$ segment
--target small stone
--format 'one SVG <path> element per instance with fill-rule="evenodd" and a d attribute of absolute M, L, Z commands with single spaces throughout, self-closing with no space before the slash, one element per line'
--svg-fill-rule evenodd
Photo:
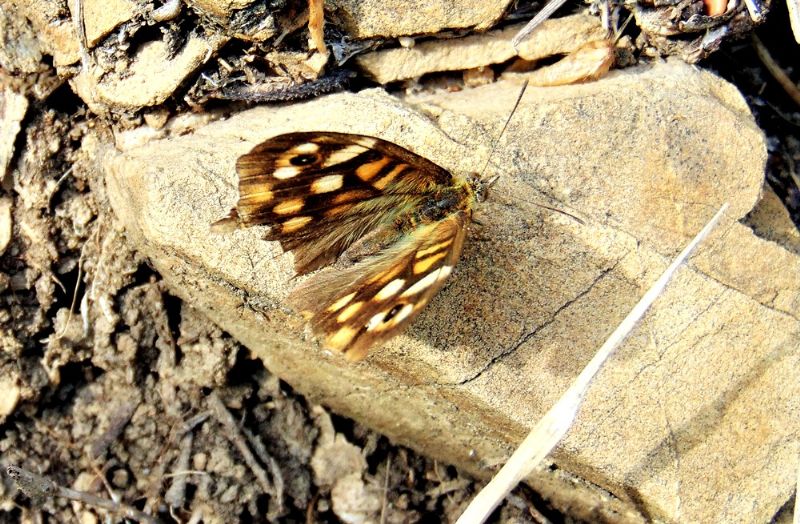
<path fill-rule="evenodd" d="M 130 20 L 136 15 L 138 7 L 135 1 L 131 0 L 82 0 L 83 4 L 83 16 L 87 40 L 90 48 L 95 47 L 98 42 L 114 30 L 119 25 Z"/>
<path fill-rule="evenodd" d="M 19 0 L 12 3 L 13 9 L 3 10 L 14 14 L 17 18 L 25 20 L 30 24 L 38 42 L 45 53 L 52 56 L 53 65 L 57 67 L 66 66 L 76 62 L 80 59 L 78 40 L 74 24 L 67 15 L 68 11 L 63 3 L 46 0 Z"/>
<path fill-rule="evenodd" d="M 416 41 L 413 37 L 401 36 L 402 37 L 398 37 L 398 43 L 399 43 L 401 47 L 409 49 L 414 47 Z"/>
<path fill-rule="evenodd" d="M 200 452 L 193 455 L 192 460 L 192 466 L 194 470 L 201 471 L 205 471 L 208 459 L 207 454 Z"/>
<path fill-rule="evenodd" d="M 317 485 L 324 486 L 332 486 L 337 480 L 353 473 L 361 474 L 367 467 L 366 461 L 362 455 L 360 448 L 352 444 L 341 434 L 337 434 L 333 443 L 326 445 L 320 445 L 314 450 L 314 454 L 311 459 L 311 465 Z"/>
<path fill-rule="evenodd" d="M 232 12 L 238 10 L 246 8 L 255 2 L 255 0 L 187 0 L 187 4 L 192 8 L 206 14 L 219 18 L 226 18 L 230 16 Z"/>
<path fill-rule="evenodd" d="M 99 522 L 98 516 L 90 510 L 79 510 L 80 520 L 80 524 L 98 524 Z"/>
<path fill-rule="evenodd" d="M 71 81 L 75 90 L 82 99 L 97 111 L 102 111 L 104 106 L 122 109 L 133 109 L 138 110 L 163 103 L 181 86 L 185 79 L 205 63 L 228 39 L 219 35 L 201 36 L 192 34 L 176 55 L 171 57 L 169 47 L 163 40 L 155 40 L 143 44 L 122 71 L 107 74 L 98 79 L 89 71 L 83 70 Z"/>
<path fill-rule="evenodd" d="M 494 72 L 491 67 L 482 66 L 464 71 L 463 76 L 463 80 L 466 87 L 475 87 L 488 84 L 493 82 L 495 78 Z"/>
<path fill-rule="evenodd" d="M 12 237 L 13 224 L 12 221 L 12 208 L 13 202 L 10 197 L 0 197 L 0 256 L 4 253 L 10 242 Z"/>
<path fill-rule="evenodd" d="M 382 490 L 368 487 L 358 473 L 353 473 L 336 481 L 331 491 L 332 508 L 337 517 L 347 524 L 363 524 L 374 522 L 382 506 Z"/>
<path fill-rule="evenodd" d="M 128 486 L 130 482 L 130 474 L 126 468 L 120 467 L 115 469 L 113 473 L 111 478 L 111 482 L 115 487 L 120 488 L 124 488 Z"/>
<path fill-rule="evenodd" d="M 21 391 L 14 379 L 8 377 L 0 378 L 0 417 L 4 417 L 10 415 L 16 407 L 21 395 Z"/>
<path fill-rule="evenodd" d="M 147 125 L 154 129 L 158 130 L 163 128 L 167 121 L 170 115 L 169 111 L 165 108 L 161 108 L 153 111 L 144 113 L 144 120 Z"/>
<path fill-rule="evenodd" d="M 6 88 L 0 94 L 0 181 L 4 180 L 11 158 L 13 157 L 17 134 L 20 130 L 21 122 L 25 116 L 28 106 L 28 101 L 26 97 L 15 92 L 11 88 Z"/>
<path fill-rule="evenodd" d="M 227 504 L 234 502 L 238 496 L 239 490 L 237 485 L 230 485 L 220 496 L 220 502 Z"/>

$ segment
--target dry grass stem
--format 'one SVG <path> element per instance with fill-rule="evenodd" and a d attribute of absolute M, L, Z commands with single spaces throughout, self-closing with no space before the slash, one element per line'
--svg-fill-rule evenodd
<path fill-rule="evenodd" d="M 534 31 L 540 24 L 546 20 L 559 8 L 567 1 L 565 0 L 550 0 L 534 17 L 531 21 L 527 24 L 516 34 L 512 40 L 512 44 L 515 50 L 517 50 L 518 45 Z"/>
<path fill-rule="evenodd" d="M 759 58 L 773 77 L 781 86 L 794 102 L 800 106 L 800 90 L 794 82 L 789 77 L 786 73 L 775 61 L 772 57 L 769 51 L 759 38 L 753 33 L 752 38 L 753 46 Z"/>

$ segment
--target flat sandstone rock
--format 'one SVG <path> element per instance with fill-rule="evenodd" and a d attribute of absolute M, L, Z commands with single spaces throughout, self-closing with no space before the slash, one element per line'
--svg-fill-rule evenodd
<path fill-rule="evenodd" d="M 383 84 L 403 79 L 416 78 L 431 72 L 463 70 L 493 64 L 501 63 L 518 56 L 526 60 L 537 60 L 559 54 L 565 54 L 575 51 L 588 42 L 605 39 L 607 33 L 596 17 L 588 14 L 579 14 L 544 21 L 530 37 L 526 39 L 515 49 L 511 42 L 513 38 L 525 25 L 519 24 L 481 34 L 445 40 L 430 40 L 417 44 L 410 48 L 390 48 L 359 55 L 355 60 L 359 67 L 377 82 Z"/>
<path fill-rule="evenodd" d="M 84 102 L 98 112 L 102 112 L 105 106 L 117 109 L 139 109 L 160 104 L 166 101 L 185 80 L 190 75 L 207 61 L 228 39 L 215 35 L 203 36 L 191 35 L 176 56 L 171 57 L 168 45 L 163 40 L 152 40 L 140 46 L 130 65 L 123 72 L 107 73 L 98 78 L 93 69 L 83 70 L 71 81 L 75 90 Z"/>
<path fill-rule="evenodd" d="M 510 0 L 494 0 L 477 2 L 470 0 L 329 0 L 325 7 L 344 28 L 347 34 L 356 39 L 437 33 L 446 29 L 470 28 L 485 29 L 492 26 L 505 12 Z"/>
<path fill-rule="evenodd" d="M 269 369 L 309 397 L 421 451 L 484 477 L 490 475 L 567 387 L 605 339 L 675 255 L 726 200 L 732 204 L 726 217 L 595 381 L 575 426 L 551 457 L 556 468 L 533 475 L 528 481 L 558 507 L 592 520 L 605 511 L 620 522 L 657 518 L 679 521 L 768 521 L 792 494 L 800 428 L 800 385 L 795 374 L 800 356 L 800 257 L 759 237 L 738 222 L 759 199 L 766 156 L 764 139 L 737 90 L 719 78 L 685 65 L 668 63 L 611 74 L 596 83 L 554 88 L 529 88 L 483 175 L 501 175 L 468 235 L 463 256 L 446 287 L 407 332 L 355 365 L 319 349 L 299 317 L 281 304 L 292 286 L 292 255 L 281 255 L 279 245 L 261 240 L 265 231 L 255 228 L 222 235 L 210 233 L 209 225 L 226 214 L 237 198 L 235 160 L 268 137 L 291 131 L 327 130 L 375 135 L 411 149 L 459 175 L 481 169 L 519 91 L 519 85 L 506 82 L 401 101 L 379 90 L 331 95 L 296 105 L 254 108 L 184 136 L 157 141 L 108 156 L 105 162 L 110 201 L 132 240 L 152 261 L 176 294 L 203 311 L 251 349 Z M 552 204 L 583 217 L 584 224 L 536 205 Z"/>

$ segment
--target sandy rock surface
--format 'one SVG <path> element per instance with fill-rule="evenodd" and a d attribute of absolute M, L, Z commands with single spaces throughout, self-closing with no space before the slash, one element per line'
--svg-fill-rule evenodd
<path fill-rule="evenodd" d="M 473 28 L 478 29 L 486 29 L 504 13 L 510 1 L 506 0 L 495 0 L 483 2 L 475 2 L 467 0 L 447 1 L 409 0 L 330 0 L 325 6 L 338 18 L 349 34 L 355 38 L 388 37 L 434 33 L 447 29 Z"/>
<path fill-rule="evenodd" d="M 591 485 L 608 490 L 623 501 L 603 506 L 633 520 L 652 517 L 681 521 L 729 520 L 746 513 L 756 520 L 768 520 L 785 501 L 794 481 L 784 465 L 793 455 L 784 442 L 797 441 L 800 387 L 792 375 L 798 360 L 800 256 L 756 236 L 739 221 L 759 200 L 765 160 L 765 141 L 736 90 L 718 78 L 685 65 L 669 63 L 615 73 L 596 83 L 552 89 L 530 87 L 483 176 L 501 175 L 469 234 L 464 254 L 449 283 L 411 328 L 356 366 L 322 351 L 305 330 L 301 319 L 281 304 L 292 286 L 291 255 L 281 255 L 277 244 L 262 241 L 258 228 L 225 235 L 210 234 L 209 224 L 225 215 L 236 199 L 235 159 L 268 137 L 289 131 L 329 130 L 378 136 L 413 150 L 461 176 L 482 167 L 519 91 L 518 83 L 504 82 L 470 90 L 400 100 L 378 91 L 325 96 L 300 105 L 248 110 L 185 135 L 135 146 L 105 158 L 109 197 L 131 240 L 152 262 L 177 295 L 195 305 L 249 347 L 268 368 L 303 393 L 410 446 L 481 476 L 489 475 L 561 393 L 659 273 L 723 202 L 732 204 L 729 213 L 594 384 L 578 423 L 552 457 L 558 471 L 537 473 L 529 482 L 560 505 L 589 509 L 608 497 Z M 585 223 L 540 208 L 537 203 L 557 206 L 581 217 Z"/>
<path fill-rule="evenodd" d="M 525 60 L 536 60 L 547 57 L 572 52 L 588 42 L 605 38 L 606 34 L 595 17 L 585 14 L 581 14 L 545 21 L 531 38 L 526 39 L 516 50 L 512 45 L 511 40 L 524 24 L 518 24 L 499 30 L 446 41 L 429 40 L 408 48 L 394 48 L 367 53 L 356 58 L 356 63 L 371 77 L 383 84 L 403 79 L 416 78 L 435 71 L 462 70 L 503 62 L 517 56 Z"/>

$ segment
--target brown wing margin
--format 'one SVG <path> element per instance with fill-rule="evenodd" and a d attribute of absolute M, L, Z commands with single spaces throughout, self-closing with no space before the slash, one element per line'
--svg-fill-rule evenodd
<path fill-rule="evenodd" d="M 328 269 L 314 276 L 291 293 L 288 303 L 308 316 L 314 333 L 325 337 L 324 347 L 343 352 L 348 360 L 361 360 L 371 347 L 382 343 L 401 332 L 410 323 L 441 288 L 457 262 L 462 250 L 465 234 L 466 213 L 457 212 L 440 221 L 420 227 L 382 253 L 364 260 L 345 270 Z"/>

